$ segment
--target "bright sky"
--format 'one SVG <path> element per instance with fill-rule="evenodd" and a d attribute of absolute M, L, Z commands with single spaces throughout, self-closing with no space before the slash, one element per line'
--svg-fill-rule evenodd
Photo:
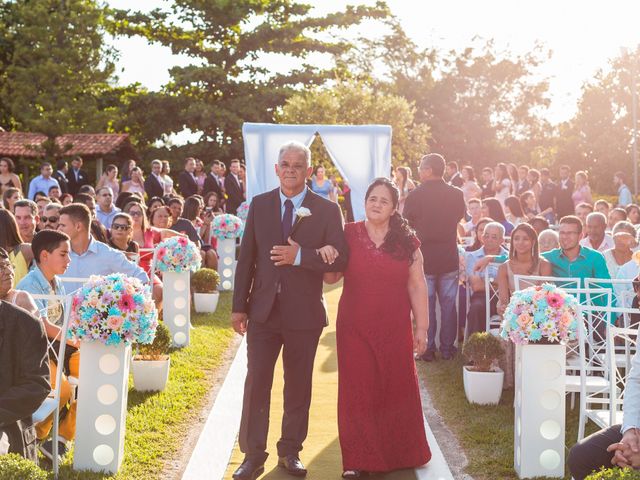
<path fill-rule="evenodd" d="M 569 119 L 574 114 L 582 83 L 592 77 L 599 67 L 606 67 L 609 59 L 620 54 L 621 47 L 632 48 L 640 43 L 640 30 L 637 26 L 637 20 L 640 16 L 640 3 L 633 0 L 500 0 L 441 0 L 437 1 L 387 0 L 390 9 L 400 20 L 406 32 L 418 45 L 460 50 L 469 45 L 474 37 L 493 38 L 498 48 L 508 48 L 517 53 L 523 53 L 531 49 L 536 40 L 540 40 L 555 53 L 542 74 L 550 77 L 552 100 L 549 118 L 554 123 Z M 149 45 L 142 39 L 116 39 L 115 45 L 120 51 L 120 83 L 140 82 L 154 91 L 169 80 L 168 70 L 171 66 L 188 64 L 190 59 L 174 57 L 167 48 Z M 346 4 L 374 4 L 372 0 L 355 0 L 347 2 L 336 0 L 305 0 L 320 14 L 343 9 Z M 120 8 L 135 8 L 143 10 L 164 5 L 163 0 L 107 0 L 108 4 Z"/>

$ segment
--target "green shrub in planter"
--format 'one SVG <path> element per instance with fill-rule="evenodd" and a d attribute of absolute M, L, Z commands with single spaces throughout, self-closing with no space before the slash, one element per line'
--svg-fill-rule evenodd
<path fill-rule="evenodd" d="M 504 353 L 500 340 L 493 335 L 487 332 L 476 332 L 470 336 L 464 344 L 462 352 L 465 357 L 475 365 L 471 370 L 486 372 L 490 371 L 494 361 L 502 357 Z"/>
<path fill-rule="evenodd" d="M 216 292 L 220 282 L 220 278 L 218 272 L 215 270 L 207 268 L 202 268 L 194 273 L 191 277 L 191 288 L 194 293 L 214 293 Z"/>
<path fill-rule="evenodd" d="M 621 469 L 616 467 L 616 468 L 607 469 L 603 469 L 596 473 L 590 475 L 584 480 L 640 480 L 640 471 L 635 470 L 631 468 L 627 468 Z"/>
<path fill-rule="evenodd" d="M 16 454 L 11 453 L 6 455 L 0 455 L 0 480 L 48 480 L 48 474 L 34 463 Z"/>
<path fill-rule="evenodd" d="M 161 322 L 159 322 L 157 328 L 154 340 L 151 344 L 138 344 L 138 354 L 142 360 L 152 360 L 154 361 L 163 359 L 168 353 L 171 346 L 171 335 L 169 329 Z"/>

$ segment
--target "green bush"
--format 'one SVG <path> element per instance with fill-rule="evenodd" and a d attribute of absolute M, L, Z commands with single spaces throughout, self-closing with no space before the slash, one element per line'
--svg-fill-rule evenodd
<path fill-rule="evenodd" d="M 619 469 L 621 468 L 613 468 L 609 469 L 603 469 L 596 473 L 590 475 L 584 480 L 640 480 L 640 471 L 629 468 Z"/>
<path fill-rule="evenodd" d="M 48 476 L 46 472 L 38 467 L 35 463 L 16 454 L 9 454 L 7 455 L 0 455 L 0 480 L 47 480 Z"/>
<path fill-rule="evenodd" d="M 151 344 L 138 344 L 138 354 L 145 360 L 160 360 L 162 356 L 166 355 L 168 353 L 171 346 L 171 335 L 169 329 L 161 322 L 159 321 L 154 340 Z"/>
<path fill-rule="evenodd" d="M 212 293 L 216 292 L 220 281 L 219 275 L 217 271 L 209 268 L 203 268 L 195 272 L 191 277 L 191 288 L 196 293 Z"/>
<path fill-rule="evenodd" d="M 470 336 L 464 344 L 462 352 L 465 357 L 474 364 L 476 371 L 481 371 L 486 372 L 491 370 L 492 363 L 503 356 L 504 352 L 500 340 L 493 335 L 487 332 L 476 332 Z"/>

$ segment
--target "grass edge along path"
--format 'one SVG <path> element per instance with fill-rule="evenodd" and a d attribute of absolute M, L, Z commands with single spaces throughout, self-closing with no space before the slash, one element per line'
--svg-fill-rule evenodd
<path fill-rule="evenodd" d="M 476 480 L 518 480 L 513 464 L 514 412 L 513 406 L 514 393 L 512 389 L 503 391 L 500 402 L 497 406 L 482 406 L 468 403 L 464 392 L 462 368 L 465 362 L 459 353 L 452 361 L 418 362 L 418 374 L 421 378 L 433 401 L 434 407 L 443 418 L 444 422 L 457 438 L 468 459 L 468 465 L 464 471 Z M 579 410 L 579 402 L 577 397 L 575 409 L 571 410 L 568 394 L 566 400 L 565 463 L 566 470 L 566 458 L 569 448 L 576 442 Z M 588 423 L 585 435 L 597 430 L 594 424 Z M 570 480 L 570 475 L 565 471 L 565 479 Z"/>
<path fill-rule="evenodd" d="M 165 391 L 141 393 L 133 390 L 130 378 L 127 412 L 124 461 L 116 476 L 90 472 L 80 472 L 72 470 L 72 455 L 67 455 L 60 470 L 60 480 L 95 480 L 99 479 L 128 480 L 153 480 L 162 478 L 165 463 L 175 458 L 180 449 L 182 441 L 198 418 L 208 394 L 213 386 L 216 371 L 222 363 L 225 352 L 230 345 L 235 334 L 230 326 L 231 292 L 221 292 L 217 309 L 214 314 L 196 314 L 192 312 L 191 323 L 195 328 L 190 331 L 190 346 L 172 351 L 169 381 Z"/>

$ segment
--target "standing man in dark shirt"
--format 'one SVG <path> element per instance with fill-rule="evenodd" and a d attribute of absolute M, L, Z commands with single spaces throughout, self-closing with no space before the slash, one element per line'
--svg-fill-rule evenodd
<path fill-rule="evenodd" d="M 563 164 L 560 168 L 560 179 L 557 186 L 556 201 L 556 213 L 559 218 L 569 215 L 573 215 L 575 211 L 572 195 L 574 188 L 574 184 L 570 177 L 570 168 Z"/>
<path fill-rule="evenodd" d="M 495 194 L 493 189 L 494 179 L 494 173 L 492 169 L 488 167 L 482 169 L 481 177 L 482 181 L 481 186 L 482 191 L 481 195 L 482 199 L 488 198 L 490 197 L 494 197 Z"/>
<path fill-rule="evenodd" d="M 538 204 L 540 209 L 540 215 L 544 216 L 547 221 L 551 224 L 555 223 L 556 202 L 557 190 L 557 186 L 550 178 L 550 173 L 548 168 L 543 168 L 540 170 L 541 176 L 541 181 L 540 179 L 541 187 L 540 196 L 538 200 Z"/>
<path fill-rule="evenodd" d="M 82 169 L 83 163 L 82 157 L 78 156 L 71 161 L 72 168 L 66 173 L 66 175 L 68 182 L 68 193 L 72 194 L 75 197 L 78 193 L 80 188 L 85 185 L 89 185 L 89 180 L 88 175 L 86 171 Z"/>
<path fill-rule="evenodd" d="M 422 184 L 409 194 L 405 203 L 403 214 L 415 230 L 421 242 L 421 249 L 424 259 L 424 267 L 429 293 L 429 316 L 431 320 L 429 325 L 427 350 L 421 358 L 426 361 L 435 360 L 437 323 L 436 318 L 436 294 L 440 305 L 440 351 L 444 360 L 452 359 L 456 351 L 454 345 L 457 330 L 456 297 L 458 290 L 458 273 L 459 263 L 457 247 L 457 226 L 465 212 L 465 204 L 462 191 L 458 188 L 447 184 L 444 180 L 445 160 L 440 154 L 427 154 L 421 160 L 419 173 Z"/>
<path fill-rule="evenodd" d="M 452 161 L 447 163 L 446 167 L 446 171 L 448 179 L 448 183 L 456 187 L 460 187 L 465 183 L 459 171 L 458 162 Z"/>

